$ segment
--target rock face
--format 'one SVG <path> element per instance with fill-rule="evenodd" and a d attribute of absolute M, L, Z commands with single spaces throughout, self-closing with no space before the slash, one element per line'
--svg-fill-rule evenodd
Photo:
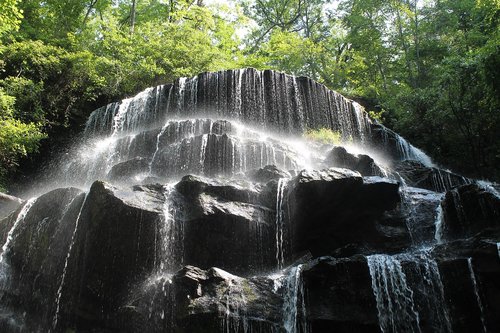
<path fill-rule="evenodd" d="M 275 213 L 272 202 L 266 197 L 265 189 L 261 186 L 254 186 L 250 184 L 228 184 L 212 181 L 204 181 L 200 178 L 192 176 L 186 176 L 176 186 L 177 191 L 183 196 L 182 211 L 183 235 L 184 243 L 189 246 L 184 246 L 184 261 L 203 268 L 215 266 L 237 273 L 251 272 L 270 268 L 274 261 L 274 254 L 272 250 L 274 242 L 274 221 Z"/>
<path fill-rule="evenodd" d="M 81 142 L 50 177 L 54 180 L 44 189 L 65 186 L 26 201 L 1 197 L 14 204 L 5 218 L 0 220 L 0 332 L 151 332 L 205 333 L 232 332 L 258 333 L 373 332 L 500 332 L 500 215 L 500 200 L 492 184 L 471 181 L 433 166 L 431 159 L 396 133 L 370 119 L 359 105 L 306 78 L 296 78 L 280 73 L 250 69 L 203 74 L 143 91 L 134 97 L 98 109 L 90 117 Z M 318 144 L 296 136 L 305 129 L 323 127 L 338 132 L 345 145 Z M 378 167 L 371 156 L 376 156 L 385 169 Z M 354 144 L 361 154 L 348 153 Z"/>
<path fill-rule="evenodd" d="M 378 332 L 379 330 L 376 305 L 371 287 L 371 279 L 366 260 L 362 255 L 351 258 L 334 259 L 326 257 L 318 259 L 314 264 L 304 270 L 303 277 L 307 292 L 309 303 L 307 308 L 310 328 L 315 332 Z"/>
<path fill-rule="evenodd" d="M 395 169 L 406 182 L 410 186 L 441 192 L 446 191 L 458 186 L 470 183 L 470 180 L 460 175 L 434 167 L 430 167 L 426 166 L 420 162 L 412 160 L 407 160 L 399 162 L 396 166 Z"/>
<path fill-rule="evenodd" d="M 25 320 L 21 317 L 16 318 L 12 321 L 1 321 L 0 326 L 5 332 L 21 330 L 26 331 L 33 331 L 42 322 L 49 322 L 52 317 L 60 279 L 65 263 L 65 259 L 70 243 L 76 219 L 85 196 L 80 190 L 73 188 L 54 190 L 43 195 L 33 202 L 22 221 L 16 228 L 12 227 L 19 219 L 19 215 L 25 208 L 21 208 L 8 218 L 1 222 L 11 224 L 11 236 L 13 241 L 3 243 L 8 245 L 2 254 L 1 271 L 2 269 L 1 282 L 3 287 L 0 294 L 3 311 L 18 313 L 28 312 L 30 320 Z"/>
<path fill-rule="evenodd" d="M 4 218 L 17 208 L 22 204 L 22 200 L 16 197 L 8 195 L 4 193 L 0 193 L 0 218 Z"/>
<path fill-rule="evenodd" d="M 247 172 L 247 176 L 250 180 L 261 183 L 266 183 L 272 180 L 277 180 L 281 178 L 289 178 L 291 177 L 290 173 L 282 170 L 273 165 L 266 165 L 265 167 Z"/>
<path fill-rule="evenodd" d="M 61 284 L 60 308 L 56 328 L 72 326 L 85 330 L 94 327 L 105 327 L 114 320 L 113 316 L 126 297 L 130 286 L 145 278 L 155 268 L 155 261 L 159 257 L 156 238 L 163 199 L 160 191 L 148 188 L 137 188 L 133 191 L 124 191 L 101 182 L 95 182 L 86 197 L 79 216 L 71 250 L 67 255 L 69 260 L 66 269 L 66 274 Z"/>
<path fill-rule="evenodd" d="M 396 208 L 400 200 L 397 183 L 386 179 L 362 178 L 359 173 L 344 169 L 333 168 L 322 171 L 303 171 L 291 182 L 289 191 L 290 219 L 294 221 L 294 234 L 292 238 L 293 247 L 295 252 L 309 250 L 315 255 L 325 255 L 330 254 L 345 247 L 354 247 L 363 253 L 365 248 L 373 250 L 394 250 L 404 248 L 409 242 L 409 236 L 404 221 L 391 218 L 385 213 Z"/>
<path fill-rule="evenodd" d="M 375 162 L 370 156 L 362 154 L 355 155 L 348 153 L 346 149 L 342 146 L 338 146 L 333 148 L 327 156 L 326 161 L 327 164 L 332 167 L 345 168 L 359 172 L 363 176 L 382 176 L 383 174 L 382 170 L 377 166 Z"/>
<path fill-rule="evenodd" d="M 442 203 L 444 219 L 443 230 L 443 237 L 447 239 L 455 239 L 469 237 L 481 233 L 498 232 L 500 229 L 500 198 L 476 185 L 472 184 L 459 187 L 446 193 L 446 195 Z"/>

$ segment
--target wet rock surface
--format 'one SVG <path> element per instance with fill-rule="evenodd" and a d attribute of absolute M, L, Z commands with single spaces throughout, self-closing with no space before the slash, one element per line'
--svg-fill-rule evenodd
<path fill-rule="evenodd" d="M 480 233 L 486 235 L 489 233 L 497 233 L 500 228 L 500 198 L 478 186 L 479 185 L 472 184 L 459 187 L 447 192 L 442 203 L 443 215 L 443 238 L 448 239 L 456 239 L 470 237 Z"/>
<path fill-rule="evenodd" d="M 203 74 L 146 90 L 136 96 L 94 111 L 87 123 L 83 141 L 53 175 L 54 183 L 67 185 L 25 202 L 10 198 L 3 199 L 14 204 L 6 217 L 0 220 L 0 332 L 243 332 L 247 333 L 364 332 L 500 332 L 500 242 L 498 186 L 478 181 L 471 185 L 467 179 L 435 167 L 429 157 L 394 132 L 370 119 L 361 106 L 307 78 L 298 78 L 271 71 L 248 69 Z M 295 134 L 324 127 L 338 133 L 345 147 L 308 141 Z M 384 171 L 375 164 L 372 152 L 384 160 Z M 349 153 L 354 146 L 363 154 Z"/>
<path fill-rule="evenodd" d="M 13 196 L 3 193 L 0 192 L 0 219 L 4 218 L 7 216 L 15 210 L 22 204 L 23 200 L 14 196 Z"/>
<path fill-rule="evenodd" d="M 290 218 L 294 221 L 293 249 L 297 252 L 308 250 L 315 255 L 332 255 L 335 250 L 349 245 L 359 248 L 367 247 L 376 250 L 400 248 L 407 244 L 409 239 L 404 221 L 391 218 L 387 213 L 396 208 L 400 200 L 397 183 L 386 179 L 376 178 L 368 178 L 364 180 L 359 173 L 344 169 L 333 168 L 327 170 L 310 172 L 305 170 L 292 180 L 289 191 Z"/>
<path fill-rule="evenodd" d="M 452 172 L 434 167 L 428 167 L 417 161 L 413 160 L 406 160 L 398 163 L 395 167 L 395 169 L 398 173 L 406 182 L 410 186 L 436 191 L 443 192 L 451 189 L 455 187 L 467 184 L 471 182 L 470 180 L 462 176 Z"/>

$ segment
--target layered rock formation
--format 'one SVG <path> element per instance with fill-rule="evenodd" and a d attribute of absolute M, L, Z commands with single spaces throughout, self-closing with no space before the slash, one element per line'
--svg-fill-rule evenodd
<path fill-rule="evenodd" d="M 80 142 L 76 142 L 73 155 L 62 160 L 43 188 L 60 187 L 9 207 L 14 210 L 0 222 L 0 330 L 4 332 L 304 332 L 494 332 L 500 330 L 500 217 L 500 199 L 493 184 L 474 181 L 436 167 L 425 154 L 388 129 L 370 119 L 359 105 L 306 78 L 297 78 L 279 73 L 251 69 L 204 74 L 147 90 L 133 97 L 92 112 Z M 307 141 L 300 136 L 304 129 L 325 127 L 339 132 L 344 143 L 335 146 Z"/>

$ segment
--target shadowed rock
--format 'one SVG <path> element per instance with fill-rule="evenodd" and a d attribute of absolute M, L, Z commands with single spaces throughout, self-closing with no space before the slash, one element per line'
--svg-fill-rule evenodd
<path fill-rule="evenodd" d="M 286 171 L 280 169 L 273 165 L 268 165 L 264 167 L 256 170 L 252 170 L 246 173 L 246 175 L 249 179 L 253 181 L 262 183 L 266 183 L 272 180 L 277 180 L 281 178 L 290 178 L 290 173 Z"/>
<path fill-rule="evenodd" d="M 184 250 L 184 261 L 203 268 L 216 266 L 235 272 L 249 272 L 263 269 L 270 266 L 274 257 L 273 249 L 274 225 L 275 213 L 269 200 L 264 187 L 241 183 L 221 183 L 216 181 L 206 180 L 193 176 L 186 176 L 176 186 L 177 190 L 185 197 L 183 210 Z"/>
<path fill-rule="evenodd" d="M 0 192 L 0 219 L 1 219 L 7 216 L 15 210 L 22 204 L 23 200 L 19 198 L 3 193 Z"/>
<path fill-rule="evenodd" d="M 376 249 L 393 251 L 407 246 L 409 242 L 409 235 L 403 220 L 393 219 L 385 213 L 395 209 L 400 200 L 397 183 L 386 179 L 375 177 L 363 179 L 359 173 L 345 169 L 332 168 L 327 170 L 317 171 L 302 171 L 290 184 L 288 204 L 291 212 L 290 219 L 294 221 L 293 230 L 293 248 L 295 253 L 308 250 L 316 256 L 332 254 L 338 249 L 353 244 L 359 249 L 366 247 Z"/>
<path fill-rule="evenodd" d="M 446 170 L 433 167 L 428 167 L 417 161 L 413 160 L 405 160 L 407 161 L 402 161 L 396 164 L 395 171 L 404 179 L 408 186 L 418 187 L 434 191 L 443 192 L 458 186 L 470 183 L 471 181 L 464 177 Z"/>
<path fill-rule="evenodd" d="M 357 155 L 351 154 L 342 146 L 338 146 L 333 148 L 329 153 L 326 158 L 325 163 L 330 167 L 346 168 L 355 171 L 359 172 L 363 176 L 379 176 L 383 175 L 383 173 L 370 156 L 362 154 Z"/>
<path fill-rule="evenodd" d="M 485 236 L 500 229 L 500 198 L 478 186 L 479 185 L 471 184 L 458 187 L 447 192 L 442 203 L 443 215 L 443 229 L 442 234 L 443 239 L 455 239 L 469 237 L 481 233 Z"/>

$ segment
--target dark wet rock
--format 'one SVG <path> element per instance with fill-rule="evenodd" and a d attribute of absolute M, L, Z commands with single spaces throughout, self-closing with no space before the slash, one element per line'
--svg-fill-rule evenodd
<path fill-rule="evenodd" d="M 273 246 L 275 212 L 265 200 L 266 196 L 260 197 L 260 188 L 247 183 L 226 183 L 214 181 L 209 181 L 193 176 L 186 176 L 176 186 L 177 191 L 185 197 L 183 211 L 184 258 L 185 262 L 204 268 L 215 266 L 224 268 L 233 272 L 249 272 L 263 269 L 271 265 L 274 257 Z"/>
<path fill-rule="evenodd" d="M 268 165 L 264 167 L 256 170 L 251 170 L 246 173 L 247 177 L 253 181 L 262 183 L 266 183 L 272 180 L 277 180 L 281 178 L 290 178 L 291 176 L 289 172 L 280 169 L 273 165 Z"/>
<path fill-rule="evenodd" d="M 415 245 L 430 244 L 434 242 L 436 237 L 436 219 L 440 218 L 438 210 L 444 194 L 423 189 L 411 187 L 404 187 L 402 194 L 402 209 L 405 216 L 407 226 L 411 235 L 413 244 Z"/>
<path fill-rule="evenodd" d="M 222 199 L 226 201 L 235 201 L 253 204 L 260 204 L 271 208 L 272 203 L 265 202 L 260 197 L 263 187 L 259 185 L 255 185 L 249 182 L 233 180 L 227 181 L 207 178 L 191 175 L 183 177 L 180 182 L 175 185 L 176 189 L 183 195 L 191 200 L 197 198 L 202 192 Z"/>
<path fill-rule="evenodd" d="M 3 274 L 8 273 L 9 277 L 1 286 L 1 302 L 6 309 L 15 310 L 15 313 L 26 313 L 30 314 L 30 320 L 22 324 L 26 331 L 36 330 L 51 322 L 55 305 L 61 274 L 64 268 L 66 254 L 69 248 L 76 220 L 85 195 L 79 190 L 74 188 L 65 188 L 51 191 L 39 197 L 27 212 L 24 220 L 20 221 L 12 235 L 13 240 L 10 247 L 6 250 L 4 262 L 1 268 Z M 9 217 L 14 222 L 20 210 Z M 6 321 L 11 319 L 8 315 Z"/>
<path fill-rule="evenodd" d="M 347 168 L 348 169 L 359 172 L 363 176 L 378 176 L 383 175 L 382 170 L 377 166 L 375 162 L 370 156 L 362 154 L 357 155 L 349 153 L 345 148 L 341 146 L 337 146 L 332 149 L 327 156 L 325 162 L 329 167 Z"/>
<path fill-rule="evenodd" d="M 483 331 L 483 323 L 481 319 L 481 308 L 477 298 L 479 294 L 481 305 L 483 309 L 483 319 L 488 332 L 497 332 L 500 328 L 500 318 L 495 314 L 500 313 L 500 305 L 498 301 L 500 294 L 500 256 L 497 243 L 500 239 L 500 231 L 493 235 L 494 240 L 483 239 L 479 236 L 447 242 L 440 244 L 433 249 L 432 253 L 438 262 L 450 317 L 452 324 L 453 332 L 464 332 Z M 472 277 L 474 273 L 475 284 Z"/>
<path fill-rule="evenodd" d="M 66 277 L 62 291 L 59 327 L 61 328 L 73 325 L 82 330 L 109 325 L 110 318 L 118 309 L 128 294 L 131 286 L 142 281 L 153 270 L 158 253 L 156 242 L 158 223 L 161 219 L 164 199 L 162 192 L 154 191 L 154 187 L 141 187 L 134 190 L 117 188 L 97 180 L 92 186 L 85 200 L 78 223 L 75 239 L 69 258 Z"/>
<path fill-rule="evenodd" d="M 281 320 L 282 312 L 282 297 L 273 290 L 273 280 L 266 277 L 245 278 L 236 276 L 217 268 L 210 268 L 205 270 L 192 266 L 186 266 L 170 277 L 163 275 L 153 277 L 133 292 L 130 299 L 120 311 L 127 314 L 126 323 L 134 322 L 139 329 L 130 329 L 130 325 L 123 326 L 127 332 L 137 332 L 146 329 L 157 332 L 166 329 L 177 332 L 199 332 L 214 333 L 222 331 L 234 332 L 245 326 L 251 332 L 274 332 Z M 151 302 L 152 298 L 155 302 L 153 307 Z"/>
<path fill-rule="evenodd" d="M 483 327 L 486 327 L 487 332 L 497 332 L 500 328 L 500 321 L 497 315 L 500 310 L 498 303 L 498 298 L 500 294 L 498 283 L 500 279 L 500 264 L 496 263 L 492 266 L 486 267 L 477 264 L 473 258 L 469 263 L 468 258 L 461 258 L 444 261 L 440 263 L 440 269 L 446 297 L 449 314 L 452 321 L 453 332 L 477 332 L 484 331 Z M 474 274 L 474 281 L 471 274 Z"/>
<path fill-rule="evenodd" d="M 134 181 L 133 177 L 138 175 L 142 173 L 146 174 L 148 172 L 150 162 L 147 158 L 137 157 L 136 158 L 114 165 L 111 169 L 107 176 L 108 179 L 112 181 L 119 181 L 123 182 L 128 181 Z"/>
<path fill-rule="evenodd" d="M 361 249 L 364 245 L 369 248 L 383 250 L 395 250 L 407 246 L 409 242 L 409 236 L 403 219 L 393 219 L 388 213 L 396 208 L 400 200 L 398 189 L 399 185 L 395 182 L 378 177 L 363 179 L 359 173 L 345 169 L 332 168 L 327 170 L 317 171 L 303 171 L 290 182 L 288 193 L 288 204 L 290 208 L 290 217 L 294 222 L 292 243 L 294 252 L 309 250 L 314 256 L 333 254 L 335 250 L 346 246 L 352 243 L 358 245 Z"/>
<path fill-rule="evenodd" d="M 19 198 L 3 193 L 0 192 L 0 219 L 2 219 L 6 217 L 15 210 L 22 204 L 23 200 Z"/>
<path fill-rule="evenodd" d="M 479 233 L 485 236 L 500 229 L 500 198 L 478 186 L 479 185 L 471 184 L 458 187 L 447 192 L 442 203 L 443 215 L 443 220 L 442 239 L 455 239 L 469 237 Z"/>
<path fill-rule="evenodd" d="M 312 263 L 307 264 L 302 275 L 307 294 L 307 314 L 309 326 L 312 332 L 379 332 L 376 303 L 371 286 L 371 277 L 365 257 L 361 256 L 340 259 L 330 258 L 322 258 Z"/>
<path fill-rule="evenodd" d="M 404 179 L 408 186 L 423 188 L 433 191 L 443 192 L 458 186 L 470 183 L 470 180 L 460 175 L 448 171 L 433 167 L 428 167 L 417 161 L 413 160 L 407 160 L 396 163 L 395 170 Z"/>

